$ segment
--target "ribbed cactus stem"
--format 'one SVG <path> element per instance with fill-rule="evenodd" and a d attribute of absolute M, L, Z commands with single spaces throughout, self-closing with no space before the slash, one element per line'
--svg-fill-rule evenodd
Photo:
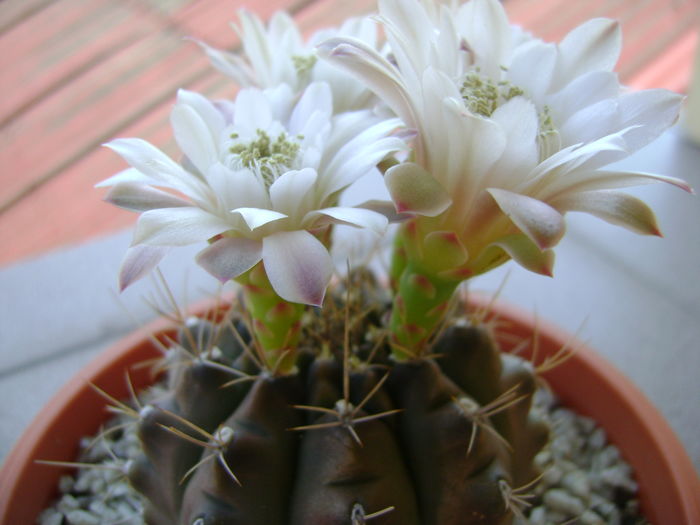
<path fill-rule="evenodd" d="M 296 348 L 298 344 L 301 326 L 301 318 L 304 312 L 305 305 L 289 302 L 281 298 L 273 289 L 266 274 L 263 264 L 260 263 L 235 280 L 243 285 L 245 303 L 247 311 L 250 315 L 256 342 L 263 351 L 266 368 L 281 374 L 287 373 L 293 370 L 296 359 Z"/>

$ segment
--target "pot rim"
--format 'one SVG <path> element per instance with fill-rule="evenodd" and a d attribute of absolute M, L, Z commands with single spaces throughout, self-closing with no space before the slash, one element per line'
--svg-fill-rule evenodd
<path fill-rule="evenodd" d="M 543 357 L 566 345 L 575 345 L 576 351 L 567 361 L 553 370 L 543 374 L 564 405 L 584 415 L 593 417 L 633 467 L 640 487 L 640 498 L 644 515 L 657 525 L 691 525 L 700 523 L 700 480 L 691 461 L 678 438 L 660 413 L 633 383 L 597 353 L 562 330 L 538 319 L 536 328 Z M 172 334 L 175 326 L 172 321 L 161 318 L 138 329 L 98 355 L 57 392 L 33 420 L 7 457 L 0 473 L 0 523 L 12 525 L 33 523 L 40 512 L 49 505 L 56 495 L 56 485 L 59 477 L 71 470 L 35 464 L 37 458 L 63 460 L 76 456 L 80 437 L 94 434 L 98 429 L 97 422 L 83 415 L 102 413 L 102 422 L 110 416 L 104 409 L 104 400 L 90 386 L 91 382 L 118 398 L 129 394 L 122 374 L 115 374 L 113 370 L 128 370 L 135 387 L 142 388 L 154 380 L 146 368 L 133 365 L 162 355 L 152 342 L 153 334 Z M 508 334 L 529 338 L 533 333 L 533 316 L 519 308 L 499 301 L 493 305 L 492 314 L 507 323 L 504 329 Z M 469 295 L 469 308 L 485 308 L 492 304 L 491 299 L 477 295 Z M 195 306 L 191 311 L 200 315 L 221 303 L 208 300 Z M 67 418 L 73 423 L 68 433 L 59 430 Z M 595 379 L 595 388 L 575 389 L 574 384 L 590 384 Z M 596 407 L 605 407 L 605 413 L 597 412 Z"/>

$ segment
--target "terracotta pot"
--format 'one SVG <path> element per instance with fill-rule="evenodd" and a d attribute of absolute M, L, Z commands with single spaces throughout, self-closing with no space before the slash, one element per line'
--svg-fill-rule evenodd
<path fill-rule="evenodd" d="M 700 482 L 692 464 L 679 441 L 660 414 L 631 382 L 594 352 L 580 344 L 579 351 L 565 363 L 545 375 L 547 379 L 564 404 L 598 421 L 607 431 L 610 441 L 618 446 L 626 460 L 633 465 L 639 483 L 643 512 L 655 525 L 700 525 Z M 138 389 L 154 381 L 145 369 L 133 366 L 160 355 L 149 339 L 151 334 L 174 330 L 172 325 L 160 320 L 139 330 L 99 356 L 62 389 L 35 419 L 8 457 L 0 475 L 0 522 L 4 525 L 29 525 L 57 495 L 56 482 L 67 470 L 33 463 L 35 459 L 70 461 L 74 459 L 82 436 L 94 434 L 110 416 L 104 409 L 104 401 L 87 383 L 94 383 L 117 398 L 128 396 L 123 373 L 128 368 L 134 384 Z M 528 338 L 533 332 L 532 317 L 511 307 L 498 305 L 495 312 L 503 322 L 507 334 Z M 543 323 L 538 323 L 541 358 L 552 354 L 572 339 L 569 335 Z M 504 338 L 502 344 L 507 349 L 508 343 Z"/>

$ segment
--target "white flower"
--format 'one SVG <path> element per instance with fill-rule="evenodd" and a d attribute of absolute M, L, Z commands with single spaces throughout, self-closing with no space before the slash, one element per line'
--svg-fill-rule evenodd
<path fill-rule="evenodd" d="M 367 82 L 408 127 L 416 129 L 415 162 L 395 166 L 386 172 L 385 180 L 399 211 L 410 211 L 425 217 L 418 221 L 423 236 L 434 232 L 457 237 L 460 260 L 456 273 L 463 276 L 480 273 L 512 257 L 530 270 L 550 274 L 553 261 L 551 249 L 564 235 L 563 214 L 568 211 L 584 211 L 642 234 L 659 234 L 653 214 L 644 203 L 615 189 L 660 180 L 690 190 L 683 181 L 645 173 L 629 173 L 602 170 L 605 165 L 623 158 L 651 141 L 676 121 L 682 97 L 664 90 L 625 93 L 612 70 L 621 49 L 618 24 L 604 19 L 593 20 L 571 31 L 558 46 L 527 37 L 510 26 L 498 0 L 473 0 L 459 7 L 441 6 L 427 0 L 379 0 L 379 12 L 395 63 L 389 62 L 374 50 L 350 39 L 334 38 L 321 45 L 321 55 Z"/>
<path fill-rule="evenodd" d="M 176 141 L 186 157 L 181 166 L 155 147 L 140 139 L 118 139 L 107 144 L 132 166 L 99 185 L 113 186 L 105 199 L 120 206 L 141 212 L 135 231 L 133 245 L 125 259 L 120 278 L 123 288 L 157 265 L 166 248 L 208 240 L 211 244 L 196 257 L 200 265 L 222 281 L 238 277 L 262 260 L 269 279 L 277 294 L 289 301 L 320 305 L 332 270 L 331 258 L 319 238 L 330 223 L 347 224 L 382 232 L 388 221 L 382 214 L 367 209 L 337 206 L 338 194 L 389 154 L 405 147 L 402 140 L 388 135 L 399 125 L 398 119 L 380 120 L 366 110 L 332 117 L 331 89 L 324 83 L 313 83 L 296 100 L 287 85 L 264 92 L 253 88 L 241 90 L 234 103 L 215 104 L 195 93 L 181 90 L 170 117 Z"/>
<path fill-rule="evenodd" d="M 326 62 L 317 61 L 316 46 L 319 42 L 335 36 L 342 36 L 357 39 L 374 48 L 378 45 L 376 23 L 368 18 L 349 18 L 338 29 L 326 29 L 316 32 L 305 42 L 294 20 L 285 12 L 279 11 L 274 14 L 266 27 L 262 20 L 254 14 L 242 8 L 239 12 L 240 26 L 233 26 L 242 41 L 243 55 L 220 50 L 198 41 L 214 67 L 243 87 L 274 88 L 282 84 L 288 84 L 296 94 L 313 82 L 324 81 L 331 86 L 336 113 L 353 110 L 369 108 L 375 100 L 371 91 L 361 83 Z"/>

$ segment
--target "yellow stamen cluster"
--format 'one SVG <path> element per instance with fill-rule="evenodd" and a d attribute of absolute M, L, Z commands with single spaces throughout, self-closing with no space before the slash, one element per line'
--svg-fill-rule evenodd
<path fill-rule="evenodd" d="M 507 81 L 501 81 L 497 83 L 490 78 L 484 77 L 477 72 L 470 72 L 465 78 L 460 90 L 462 96 L 469 110 L 473 113 L 484 116 L 490 117 L 493 113 L 502 103 L 507 101 L 516 96 L 520 96 L 524 94 L 523 90 Z"/>
<path fill-rule="evenodd" d="M 281 133 L 273 140 L 266 131 L 259 129 L 256 132 L 257 138 L 247 143 L 240 142 L 231 146 L 229 151 L 236 156 L 240 165 L 258 171 L 263 178 L 265 184 L 269 187 L 279 175 L 282 172 L 292 167 L 299 153 L 300 145 L 297 141 L 292 139 L 285 133 Z M 230 136 L 234 140 L 240 137 L 235 133 Z M 296 140 L 301 140 L 303 137 L 297 135 Z"/>

